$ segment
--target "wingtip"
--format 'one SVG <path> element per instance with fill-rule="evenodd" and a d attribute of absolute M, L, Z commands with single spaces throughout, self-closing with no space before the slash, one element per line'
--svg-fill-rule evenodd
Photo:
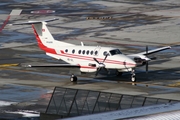
<path fill-rule="evenodd" d="M 167 46 L 167 48 L 171 49 L 172 47 L 171 46 Z"/>

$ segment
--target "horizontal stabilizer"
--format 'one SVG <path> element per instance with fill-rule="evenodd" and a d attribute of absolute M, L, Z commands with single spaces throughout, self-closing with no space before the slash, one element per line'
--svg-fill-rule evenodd
<path fill-rule="evenodd" d="M 36 24 L 44 22 L 49 22 L 57 20 L 60 20 L 57 18 L 52 18 L 54 19 L 49 19 L 41 21 L 31 21 L 19 23 L 9 24 L 7 25 L 21 25 L 32 24 Z"/>

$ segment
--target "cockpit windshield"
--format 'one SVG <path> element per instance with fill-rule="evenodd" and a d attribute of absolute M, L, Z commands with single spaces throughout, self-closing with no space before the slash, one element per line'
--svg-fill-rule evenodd
<path fill-rule="evenodd" d="M 119 49 L 115 49 L 110 51 L 109 51 L 112 56 L 118 54 L 122 54 L 120 50 Z"/>

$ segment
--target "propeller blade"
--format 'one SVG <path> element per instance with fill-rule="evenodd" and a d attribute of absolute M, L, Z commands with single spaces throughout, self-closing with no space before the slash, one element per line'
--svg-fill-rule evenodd
<path fill-rule="evenodd" d="M 148 73 L 148 61 L 146 61 L 146 73 Z M 148 54 L 148 46 L 146 44 L 146 54 Z"/>
<path fill-rule="evenodd" d="M 99 66 L 96 72 L 95 76 L 97 76 L 100 70 L 103 69 L 104 69 L 108 72 L 109 72 L 105 67 L 105 65 L 103 64 L 105 61 L 108 55 L 109 54 L 107 54 L 104 59 L 102 63 L 97 60 L 96 58 L 93 58 L 95 62 L 96 61 L 99 65 Z"/>
<path fill-rule="evenodd" d="M 108 74 L 109 72 L 109 70 L 105 68 L 103 68 Z"/>
<path fill-rule="evenodd" d="M 148 54 L 148 46 L 146 46 L 146 54 Z"/>
<path fill-rule="evenodd" d="M 109 54 L 107 54 L 104 59 L 103 62 L 104 63 L 108 55 Z"/>
<path fill-rule="evenodd" d="M 148 60 L 146 63 L 146 73 L 148 73 Z"/>
<path fill-rule="evenodd" d="M 101 68 L 98 68 L 96 72 L 95 76 L 97 76 Z"/>
<path fill-rule="evenodd" d="M 93 58 L 99 65 L 100 63 L 96 58 Z"/>

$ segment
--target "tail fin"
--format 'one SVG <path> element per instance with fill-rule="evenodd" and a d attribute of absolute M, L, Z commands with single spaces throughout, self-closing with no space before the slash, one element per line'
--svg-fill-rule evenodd
<path fill-rule="evenodd" d="M 55 40 L 52 35 L 48 29 L 46 25 L 48 23 L 44 22 L 40 22 L 42 23 L 32 24 L 33 30 L 34 28 L 34 33 L 35 33 L 38 44 L 42 44 L 47 47 L 51 48 L 65 46 L 71 46 L 69 45 L 73 46 L 71 45 L 75 46 L 72 44 L 68 43 Z"/>
<path fill-rule="evenodd" d="M 32 26 L 34 30 L 34 31 L 38 44 L 41 44 L 48 47 L 53 48 L 51 47 L 55 47 L 58 45 L 54 42 L 56 42 L 56 40 L 54 40 L 53 36 L 51 34 L 48 29 L 46 25 L 48 23 L 42 22 L 37 24 L 32 24 Z"/>
<path fill-rule="evenodd" d="M 46 25 L 47 23 L 48 22 L 56 20 L 59 20 L 56 18 L 52 19 L 51 19 L 43 21 L 30 21 L 22 23 L 16 23 L 11 25 L 19 25 L 28 24 L 32 24 L 32 26 L 34 30 L 35 35 L 39 46 L 41 49 L 45 47 L 51 48 L 63 46 L 75 46 L 72 44 L 68 43 L 55 40 L 52 35 L 48 29 Z"/>

